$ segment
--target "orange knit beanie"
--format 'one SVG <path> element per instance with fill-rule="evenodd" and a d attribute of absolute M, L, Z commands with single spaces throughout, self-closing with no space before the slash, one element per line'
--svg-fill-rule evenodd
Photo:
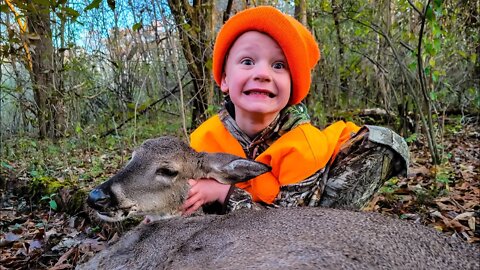
<path fill-rule="evenodd" d="M 275 8 L 270 6 L 260 6 L 242 11 L 230 18 L 223 26 L 217 36 L 213 53 L 213 73 L 216 83 L 220 86 L 224 66 L 225 58 L 229 50 L 238 37 L 245 32 L 250 31 L 258 31 L 267 34 L 275 40 L 281 47 L 287 59 L 291 75 L 292 83 L 292 91 L 289 104 L 296 104 L 302 101 L 308 93 L 311 82 L 311 71 L 314 67 L 320 58 L 320 52 L 317 44 L 311 33 L 299 22 L 292 17 L 281 12 Z"/>

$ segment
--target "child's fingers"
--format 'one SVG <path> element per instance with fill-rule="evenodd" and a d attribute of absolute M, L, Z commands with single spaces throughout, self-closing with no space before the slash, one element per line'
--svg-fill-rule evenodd
<path fill-rule="evenodd" d="M 193 213 L 199 209 L 203 204 L 202 201 L 196 201 L 196 202 L 182 214 L 185 216 L 187 216 Z"/>
<path fill-rule="evenodd" d="M 187 216 L 191 214 L 201 207 L 203 203 L 202 200 L 195 200 L 197 201 L 192 201 L 189 205 L 184 208 L 182 212 L 182 215 Z"/>
<path fill-rule="evenodd" d="M 190 208 L 195 207 L 196 204 L 200 204 L 200 206 L 202 205 L 204 201 L 199 193 L 195 193 L 190 196 L 189 197 L 182 206 L 182 212 L 186 212 L 189 211 Z M 199 208 L 198 206 L 197 209 Z"/>
<path fill-rule="evenodd" d="M 208 201 L 208 193 L 209 189 L 211 189 L 210 185 L 210 181 L 205 180 L 201 180 L 189 179 L 188 182 L 190 186 L 187 199 L 183 205 L 181 209 L 184 216 L 189 215 L 199 209 L 202 205 Z"/>
<path fill-rule="evenodd" d="M 198 181 L 191 179 L 189 179 L 188 182 L 190 186 L 190 188 L 188 192 L 188 198 L 189 198 L 195 195 L 198 191 L 198 184 L 197 186 Z"/>
<path fill-rule="evenodd" d="M 188 209 L 198 200 L 197 196 L 193 195 L 194 196 L 189 196 L 189 197 L 184 203 L 182 206 L 182 212 L 184 212 Z"/>
<path fill-rule="evenodd" d="M 191 187 L 192 187 L 198 182 L 194 179 L 189 179 L 188 182 Z"/>

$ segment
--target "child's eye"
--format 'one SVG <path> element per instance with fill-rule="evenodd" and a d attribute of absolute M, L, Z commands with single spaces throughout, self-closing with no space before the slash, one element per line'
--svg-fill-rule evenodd
<path fill-rule="evenodd" d="M 243 59 L 242 61 L 241 59 L 241 64 L 248 65 L 253 65 L 254 63 L 252 59 Z"/>
<path fill-rule="evenodd" d="M 285 63 L 281 62 L 276 62 L 273 64 L 273 68 L 276 69 L 285 69 L 286 67 Z"/>

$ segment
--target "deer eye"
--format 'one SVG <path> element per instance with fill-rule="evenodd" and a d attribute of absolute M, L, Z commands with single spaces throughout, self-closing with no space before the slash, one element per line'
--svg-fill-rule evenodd
<path fill-rule="evenodd" d="M 159 175 L 163 176 L 172 177 L 176 176 L 178 173 L 178 171 L 172 170 L 168 168 L 162 167 L 163 168 L 159 168 L 156 170 L 156 174 Z"/>

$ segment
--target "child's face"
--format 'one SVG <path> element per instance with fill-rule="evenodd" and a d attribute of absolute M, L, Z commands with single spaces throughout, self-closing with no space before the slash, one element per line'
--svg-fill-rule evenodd
<path fill-rule="evenodd" d="M 221 87 L 222 91 L 229 94 L 232 101 L 235 106 L 235 111 L 236 117 L 249 117 L 254 118 L 263 115 L 276 116 L 287 104 L 290 98 L 291 84 L 290 73 L 286 58 L 282 50 L 275 40 L 265 34 L 255 31 L 250 31 L 241 35 L 235 42 L 231 48 L 227 57 L 222 78 Z"/>

